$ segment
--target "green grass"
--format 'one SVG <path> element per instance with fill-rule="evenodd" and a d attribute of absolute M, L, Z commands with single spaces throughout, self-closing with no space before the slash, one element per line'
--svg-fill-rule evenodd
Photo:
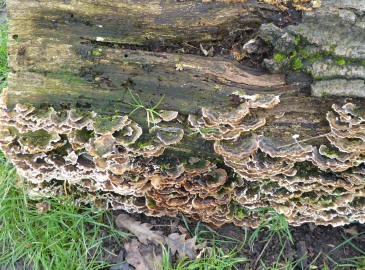
<path fill-rule="evenodd" d="M 134 95 L 133 94 L 130 88 L 128 88 L 129 93 L 134 103 L 127 103 L 131 106 L 135 108 L 130 112 L 128 116 L 130 116 L 135 112 L 140 109 L 141 109 L 145 110 L 146 114 L 146 118 L 148 126 L 149 128 L 151 123 L 155 124 L 155 116 L 161 118 L 161 116 L 156 110 L 159 105 L 160 105 L 164 98 L 164 96 L 163 95 L 160 99 L 153 107 L 149 108 L 148 108 L 144 105 L 143 104 L 138 94 Z"/>
<path fill-rule="evenodd" d="M 269 233 L 265 240 L 271 240 L 276 234 L 282 246 L 287 238 L 290 242 L 290 243 L 294 244 L 292 236 L 290 232 L 289 227 L 284 215 L 278 213 L 272 208 L 268 207 L 255 210 L 254 211 L 261 212 L 262 216 L 262 221 L 252 234 L 248 242 L 251 247 L 258 238 L 259 234 L 268 228 Z"/>
<path fill-rule="evenodd" d="M 94 212 L 92 208 L 76 206 L 71 197 L 56 199 L 44 199 L 51 205 L 51 209 L 43 214 L 38 214 L 35 202 L 29 199 L 22 189 L 15 188 L 16 174 L 15 170 L 1 154 L 0 173 L 0 265 L 13 265 L 20 260 L 25 265 L 32 266 L 32 270 L 45 269 L 59 270 L 68 269 L 100 269 L 109 265 L 100 257 L 107 252 L 101 243 L 111 237 L 114 242 L 127 235 L 115 229 L 112 221 L 107 218 L 107 211 Z"/>
<path fill-rule="evenodd" d="M 7 86 L 7 78 L 9 71 L 7 60 L 7 35 L 8 37 L 7 29 L 7 25 L 0 25 L 0 93 L 3 88 Z M 0 1 L 0 7 L 4 6 L 4 1 Z"/>
<path fill-rule="evenodd" d="M 9 69 L 7 65 L 7 50 L 6 46 L 7 42 L 7 29 L 6 25 L 0 25 L 0 92 L 7 84 L 7 78 L 9 71 Z"/>
<path fill-rule="evenodd" d="M 224 270 L 239 269 L 236 264 L 250 261 L 246 258 L 242 257 L 235 257 L 240 250 L 234 250 L 226 253 L 220 248 L 215 244 L 208 250 L 206 250 L 202 257 L 197 259 L 189 260 L 184 260 L 179 262 L 173 266 L 170 263 L 170 255 L 169 250 L 163 249 L 163 263 L 162 270 Z"/>

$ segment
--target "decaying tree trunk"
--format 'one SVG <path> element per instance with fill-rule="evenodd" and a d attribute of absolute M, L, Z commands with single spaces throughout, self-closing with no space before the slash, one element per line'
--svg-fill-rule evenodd
<path fill-rule="evenodd" d="M 53 196 L 73 191 L 80 201 L 91 201 L 99 206 L 141 212 L 151 215 L 174 215 L 180 211 L 199 219 L 219 225 L 228 222 L 255 227 L 268 207 L 286 215 L 291 224 L 298 225 L 304 222 L 339 225 L 354 220 L 364 222 L 365 186 L 365 68 L 365 6 L 361 2 L 348 0 L 322 0 L 322 7 L 301 14 L 292 7 L 274 6 L 259 2 L 233 3 L 208 1 L 86 0 L 28 0 L 8 0 L 9 26 L 9 63 L 11 70 L 8 87 L 2 94 L 0 121 L 2 149 L 16 166 L 19 174 L 27 178 L 30 194 Z M 300 1 L 295 1 L 296 7 L 319 7 L 319 0 L 314 0 L 300 6 Z"/>

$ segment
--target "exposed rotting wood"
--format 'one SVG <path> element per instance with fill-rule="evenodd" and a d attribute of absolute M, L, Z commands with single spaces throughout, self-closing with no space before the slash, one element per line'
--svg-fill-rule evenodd
<path fill-rule="evenodd" d="M 30 193 L 54 196 L 67 187 L 61 180 L 77 187 L 80 202 L 91 199 L 96 205 L 141 212 L 151 215 L 175 214 L 179 211 L 218 225 L 229 221 L 239 225 L 257 226 L 261 214 L 251 210 L 268 206 L 287 216 L 289 223 L 296 225 L 309 221 L 317 223 L 338 225 L 354 220 L 364 221 L 364 99 L 358 98 L 312 97 L 308 85 L 287 83 L 285 76 L 246 66 L 244 56 L 238 63 L 234 49 L 242 50 L 245 42 L 256 36 L 261 23 L 273 22 L 282 27 L 299 19 L 299 14 L 281 13 L 277 8 L 252 1 L 245 3 L 155 1 L 139 0 L 27 1 L 9 0 L 9 87 L 2 95 L 0 115 L 1 147 L 28 182 Z M 258 60 L 270 55 L 268 44 L 263 51 L 249 52 L 258 55 Z M 212 54 L 203 51 L 212 47 L 216 50 Z M 190 46 L 196 49 L 183 51 Z"/>
<path fill-rule="evenodd" d="M 283 75 L 261 74 L 257 72 L 247 71 L 232 61 L 217 57 L 209 58 L 191 55 L 185 55 L 104 48 L 97 50 L 98 55 L 87 56 L 90 60 L 83 58 L 66 45 L 61 45 L 56 48 L 63 48 L 63 54 L 54 59 L 55 53 L 53 48 L 27 47 L 27 60 L 32 63 L 32 67 L 20 66 L 17 73 L 10 74 L 9 88 L 14 89 L 9 94 L 8 100 L 9 106 L 21 102 L 29 102 L 33 104 L 50 103 L 58 96 L 57 102 L 64 103 L 81 103 L 88 102 L 94 104 L 95 110 L 105 110 L 105 104 L 120 109 L 120 104 L 125 98 L 127 82 L 133 82 L 133 88 L 140 90 L 144 93 L 143 99 L 157 102 L 161 94 L 165 95 L 165 103 L 169 103 L 175 109 L 181 109 L 189 112 L 196 110 L 205 104 L 213 104 L 223 101 L 228 94 L 218 90 L 226 88 L 239 91 L 243 87 L 250 89 L 261 87 L 262 91 L 268 91 L 274 87 L 282 87 L 285 83 Z M 84 46 L 89 55 L 96 49 Z M 185 96 L 190 96 L 191 100 L 187 104 Z M 31 81 L 30 85 L 23 86 L 26 81 Z M 100 103 L 100 107 L 96 104 Z"/>
<path fill-rule="evenodd" d="M 10 19 L 14 18 L 10 25 L 18 25 L 27 26 L 25 22 L 31 23 L 17 34 L 21 40 L 36 36 L 51 36 L 56 37 L 65 33 L 71 42 L 78 42 L 83 39 L 96 40 L 120 44 L 132 44 L 142 46 L 181 46 L 181 42 L 213 42 L 220 41 L 224 42 L 232 38 L 232 34 L 241 32 L 250 31 L 264 22 L 274 22 L 282 26 L 292 22 L 296 19 L 271 6 L 254 2 L 242 4 L 229 4 L 220 2 L 204 3 L 197 1 L 180 1 L 170 0 L 161 2 L 160 0 L 130 1 L 96 1 L 90 0 L 63 2 L 55 0 L 45 1 L 29 1 L 13 0 L 8 3 Z"/>

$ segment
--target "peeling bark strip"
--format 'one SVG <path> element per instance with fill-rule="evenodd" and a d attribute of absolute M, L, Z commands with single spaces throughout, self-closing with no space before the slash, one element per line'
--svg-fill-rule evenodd
<path fill-rule="evenodd" d="M 261 24 L 273 22 L 282 28 L 295 19 L 271 6 L 255 3 L 236 3 L 183 1 L 127 1 L 122 0 L 102 1 L 28 1 L 8 0 L 9 15 L 9 62 L 12 71 L 9 77 L 9 89 L 2 92 L 0 103 L 0 146 L 17 168 L 19 173 L 27 178 L 29 193 L 33 195 L 56 196 L 74 186 L 79 202 L 92 202 L 101 207 L 109 207 L 154 215 L 175 215 L 180 211 L 195 218 L 219 225 L 229 222 L 239 225 L 257 226 L 265 212 L 256 209 L 271 207 L 288 218 L 289 223 L 296 225 L 306 222 L 339 225 L 355 220 L 365 221 L 365 136 L 364 100 L 360 98 L 337 99 L 311 96 L 308 88 L 286 84 L 284 75 L 267 73 L 245 65 L 245 56 L 238 63 L 229 53 L 256 36 Z M 198 55 L 200 44 L 203 49 L 211 46 L 216 50 L 209 57 Z M 267 54 L 267 51 L 245 50 L 242 54 Z M 185 55 L 182 50 L 191 46 L 198 48 Z M 281 35 L 266 42 L 280 43 Z"/>

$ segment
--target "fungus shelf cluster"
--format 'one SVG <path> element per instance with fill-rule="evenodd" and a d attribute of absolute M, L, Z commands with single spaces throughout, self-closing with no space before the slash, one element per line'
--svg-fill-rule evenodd
<path fill-rule="evenodd" d="M 52 108 L 41 110 L 31 106 L 18 104 L 11 110 L 6 107 L 6 90 L 2 94 L 0 114 L 0 146 L 17 169 L 19 174 L 27 179 L 26 185 L 31 195 L 56 196 L 73 189 L 81 202 L 91 202 L 102 208 L 109 207 L 156 216 L 175 215 L 179 212 L 218 225 L 231 222 L 237 225 L 257 226 L 262 218 L 258 209 L 269 206 L 286 216 L 290 224 L 299 225 L 305 222 L 340 225 L 353 220 L 365 221 L 365 118 L 364 109 L 348 103 L 341 107 L 333 104 L 333 112 L 328 112 L 327 117 L 331 130 L 326 136 L 326 142 L 319 146 L 302 144 L 296 139 L 287 140 L 265 136 L 260 128 L 266 125 L 267 119 L 256 117 L 255 110 L 269 110 L 280 103 L 279 96 L 243 96 L 236 107 L 202 108 L 201 115 L 189 115 L 185 123 L 177 120 L 178 112 L 166 111 L 161 112 L 162 120 L 147 131 L 127 116 L 121 115 L 105 119 L 92 112 L 77 112 L 73 110 L 57 112 Z M 219 158 L 209 160 L 193 156 L 182 158 L 164 154 L 165 149 L 177 144 L 184 138 L 186 124 L 212 144 L 212 149 Z"/>

